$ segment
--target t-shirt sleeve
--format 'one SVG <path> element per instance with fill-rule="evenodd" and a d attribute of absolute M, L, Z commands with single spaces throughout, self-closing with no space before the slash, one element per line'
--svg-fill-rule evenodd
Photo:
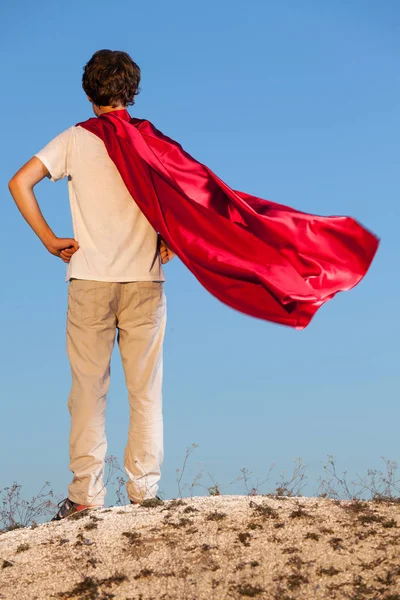
<path fill-rule="evenodd" d="M 68 168 L 68 150 L 73 127 L 70 127 L 62 132 L 54 138 L 44 147 L 34 155 L 43 163 L 50 173 L 50 180 L 55 182 L 69 175 Z"/>

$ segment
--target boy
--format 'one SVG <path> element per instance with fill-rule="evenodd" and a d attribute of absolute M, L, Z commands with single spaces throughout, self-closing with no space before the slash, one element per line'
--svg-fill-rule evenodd
<path fill-rule="evenodd" d="M 162 383 L 163 365 L 162 353 L 166 321 L 166 300 L 163 284 L 165 279 L 161 264 L 169 261 L 174 255 L 154 229 L 134 201 L 100 139 L 82 127 L 72 126 L 59 134 L 23 166 L 10 181 L 9 189 L 21 213 L 49 251 L 68 264 L 66 278 L 68 283 L 67 348 L 72 374 L 72 385 L 68 400 L 68 408 L 71 418 L 69 467 L 73 474 L 67 497 L 52 520 L 59 520 L 79 511 L 103 506 L 106 492 L 103 480 L 107 444 L 105 432 L 106 397 L 110 380 L 110 363 L 116 332 L 124 370 L 130 405 L 130 420 L 124 463 L 128 477 L 127 491 L 130 502 L 140 504 L 144 499 L 156 497 L 163 459 Z M 132 105 L 139 89 L 140 69 L 126 52 L 103 50 L 95 53 L 84 68 L 82 85 L 96 116 Z M 34 186 L 46 176 L 55 182 L 67 176 L 74 234 L 74 239 L 56 237 L 42 216 L 33 191 Z"/>
<path fill-rule="evenodd" d="M 125 454 L 125 466 L 129 479 L 126 490 L 132 503 L 155 495 L 163 456 L 161 403 L 162 347 L 165 324 L 164 278 L 157 249 L 157 237 L 165 239 L 162 263 L 173 256 L 166 243 L 207 290 L 227 305 L 247 315 L 299 329 L 306 328 L 320 307 L 340 292 L 352 289 L 366 275 L 379 245 L 379 239 L 351 217 L 314 215 L 228 187 L 211 169 L 188 154 L 177 141 L 165 135 L 146 119 L 132 118 L 124 107 L 133 103 L 140 79 L 139 68 L 126 53 L 101 50 L 86 65 L 82 84 L 98 118 L 92 118 L 65 131 L 41 151 L 14 177 L 9 187 L 22 213 L 51 252 L 68 262 L 69 293 L 67 339 L 73 382 L 68 404 L 71 415 L 70 467 L 75 476 L 57 519 L 88 506 L 103 505 L 105 490 L 101 482 L 106 445 L 104 430 L 105 399 L 109 381 L 109 363 L 116 327 L 129 393 L 131 412 L 128 442 Z M 53 181 L 68 175 L 75 239 L 57 239 L 41 216 L 31 188 L 48 173 Z"/>

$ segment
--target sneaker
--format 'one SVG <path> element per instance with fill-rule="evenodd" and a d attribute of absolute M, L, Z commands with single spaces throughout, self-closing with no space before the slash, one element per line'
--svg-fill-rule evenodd
<path fill-rule="evenodd" d="M 57 506 L 60 507 L 57 513 L 50 521 L 57 521 L 70 516 L 78 512 L 85 510 L 89 510 L 97 508 L 101 508 L 104 506 L 96 505 L 82 505 L 74 502 L 68 498 L 67 498 L 59 502 Z"/>
<path fill-rule="evenodd" d="M 133 504 L 141 504 L 141 502 L 138 502 L 130 500 L 130 503 Z M 154 497 L 158 500 L 162 501 L 162 499 L 158 496 Z"/>

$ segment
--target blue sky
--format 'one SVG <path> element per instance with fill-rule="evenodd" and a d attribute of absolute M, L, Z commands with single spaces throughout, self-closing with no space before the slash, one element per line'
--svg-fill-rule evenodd
<path fill-rule="evenodd" d="M 69 416 L 66 404 L 71 380 L 64 339 L 67 304 L 66 264 L 49 254 L 21 216 L 6 188 L 10 176 L 60 131 L 93 115 L 81 87 L 82 67 L 99 48 L 127 50 L 142 69 L 141 91 L 130 114 L 148 119 L 236 189 L 313 213 L 353 215 L 381 238 L 381 246 L 366 278 L 355 288 L 324 305 L 306 330 L 298 331 L 248 317 L 225 306 L 209 294 L 177 258 L 165 266 L 168 321 L 164 350 L 164 398 L 165 456 L 160 491 L 166 498 L 177 496 L 176 469 L 182 466 L 187 447 L 199 444 L 189 459 L 184 479 L 189 485 L 200 470 L 204 473 L 195 495 L 208 494 L 206 487 L 217 481 L 224 493 L 245 493 L 241 483 L 229 485 L 246 468 L 253 472 L 252 482 L 265 479 L 271 466 L 275 465 L 261 492 L 273 491 L 283 475 L 290 478 L 299 456 L 306 466 L 307 483 L 301 493 L 312 496 L 330 454 L 334 456 L 338 473 L 355 480 L 369 469 L 385 470 L 383 457 L 399 462 L 399 322 L 395 303 L 400 293 L 399 270 L 399 62 L 400 3 L 363 0 L 324 2 L 205 0 L 199 5 L 181 1 L 121 2 L 114 8 L 103 0 L 60 4 L 44 0 L 39 5 L 21 1 L 1 8 L 2 94 L 3 120 L 0 171 L 2 198 L 1 310 L 3 342 L 1 346 L 0 489 L 17 480 L 26 496 L 34 495 L 45 481 L 63 498 L 72 475 L 68 469 Z M 107 418 L 108 454 L 116 455 L 121 465 L 127 435 L 128 399 L 117 345 L 113 354 Z M 43 182 L 34 189 L 43 213 L 58 237 L 73 236 L 66 181 Z M 106 502 L 116 501 L 112 485 Z"/>

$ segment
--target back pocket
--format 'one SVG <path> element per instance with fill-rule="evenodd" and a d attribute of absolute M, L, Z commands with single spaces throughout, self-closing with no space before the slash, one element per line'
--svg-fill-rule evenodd
<path fill-rule="evenodd" d="M 155 281 L 139 281 L 137 282 L 139 294 L 139 304 L 138 308 L 141 315 L 154 325 L 158 325 L 165 312 L 165 295 L 163 282 Z"/>
<path fill-rule="evenodd" d="M 77 279 L 72 279 L 69 284 L 68 297 L 68 308 L 70 316 L 75 320 L 82 322 L 97 320 L 109 313 L 109 304 L 111 288 L 111 283 L 98 281 Z"/>

